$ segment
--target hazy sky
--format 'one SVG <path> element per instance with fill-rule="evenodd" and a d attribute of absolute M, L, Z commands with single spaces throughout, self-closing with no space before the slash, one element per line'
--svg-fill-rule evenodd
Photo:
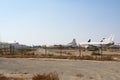
<path fill-rule="evenodd" d="M 76 38 L 77 42 L 79 43 L 83 41 L 87 41 L 88 39 L 92 39 L 92 41 L 100 41 L 102 38 L 107 37 L 111 34 L 115 34 L 115 42 L 120 42 L 120 0 L 0 0 L 0 41 L 7 42 L 12 42 L 17 41 L 23 44 L 32 45 L 41 45 L 45 44 L 49 45 L 54 44 L 66 44 L 69 42 L 74 38 Z"/>

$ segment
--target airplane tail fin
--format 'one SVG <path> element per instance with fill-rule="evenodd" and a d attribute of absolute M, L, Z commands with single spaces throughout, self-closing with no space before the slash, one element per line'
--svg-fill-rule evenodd
<path fill-rule="evenodd" d="M 114 38 L 114 35 L 111 34 L 107 39 L 103 38 L 104 39 L 100 42 L 106 42 L 110 43 L 113 42 Z"/>
<path fill-rule="evenodd" d="M 91 39 L 89 39 L 88 42 L 91 42 Z"/>
<path fill-rule="evenodd" d="M 73 41 L 67 45 L 71 45 L 72 47 L 76 47 L 77 46 L 76 39 L 73 39 Z"/>

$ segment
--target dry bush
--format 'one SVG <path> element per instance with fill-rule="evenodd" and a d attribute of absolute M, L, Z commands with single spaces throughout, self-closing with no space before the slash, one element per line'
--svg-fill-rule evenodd
<path fill-rule="evenodd" d="M 70 56 L 58 55 L 58 56 L 52 54 L 47 54 L 47 55 L 43 54 L 42 55 L 23 55 L 21 54 L 21 55 L 16 54 L 16 55 L 12 55 L 11 53 L 10 55 L 5 54 L 5 55 L 0 55 L 0 57 L 4 57 L 4 58 L 52 58 L 52 59 L 69 59 L 72 60 L 73 59 L 73 60 L 97 60 L 97 61 L 114 61 L 113 57 L 116 57 L 117 58 L 120 59 L 120 55 L 111 55 L 109 54 L 109 55 L 105 55 L 105 54 L 103 55 L 96 54 L 96 55 L 94 54 L 93 56 L 72 56 L 72 55 L 69 55 Z M 95 56 L 94 56 L 95 55 Z"/>
<path fill-rule="evenodd" d="M 10 80 L 8 78 L 1 74 L 0 75 L 0 80 Z"/>
<path fill-rule="evenodd" d="M 59 80 L 58 74 L 55 72 L 54 73 L 44 74 L 41 75 L 41 74 L 36 75 L 32 77 L 32 80 Z"/>

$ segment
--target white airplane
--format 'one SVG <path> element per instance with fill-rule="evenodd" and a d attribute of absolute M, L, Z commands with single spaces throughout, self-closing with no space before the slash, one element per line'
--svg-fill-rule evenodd
<path fill-rule="evenodd" d="M 90 45 L 94 46 L 99 47 L 102 45 L 102 46 L 109 45 L 113 45 L 114 44 L 113 39 L 114 41 L 114 35 L 110 35 L 110 37 L 106 39 L 107 38 L 103 38 L 100 42 L 91 42 L 91 39 L 88 40 L 88 42 L 81 42 L 79 45 L 82 47 L 86 48 L 90 46 Z"/>
<path fill-rule="evenodd" d="M 73 39 L 73 41 L 65 45 L 61 44 L 52 46 L 53 47 L 61 47 L 59 46 L 66 47 L 73 47 L 71 48 L 77 47 L 76 39 Z"/>
<path fill-rule="evenodd" d="M 66 45 L 62 45 L 64 46 L 73 47 L 77 47 L 76 39 L 72 39 L 74 40 Z"/>

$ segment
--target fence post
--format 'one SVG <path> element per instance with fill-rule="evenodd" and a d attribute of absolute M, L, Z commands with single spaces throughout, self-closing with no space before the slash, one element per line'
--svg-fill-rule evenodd
<path fill-rule="evenodd" d="M 60 46 L 60 56 L 62 56 L 62 45 L 58 45 Z"/>
<path fill-rule="evenodd" d="M 45 56 L 47 56 L 47 49 L 46 45 L 44 46 L 45 52 Z"/>
<path fill-rule="evenodd" d="M 79 45 L 78 49 L 79 47 L 79 57 L 83 57 L 82 56 L 81 46 Z"/>
<path fill-rule="evenodd" d="M 103 53 L 103 45 L 101 43 L 101 49 L 100 56 L 101 54 L 101 59 L 102 61 Z"/>
<path fill-rule="evenodd" d="M 14 54 L 14 45 L 13 47 L 10 43 L 10 54 Z"/>

